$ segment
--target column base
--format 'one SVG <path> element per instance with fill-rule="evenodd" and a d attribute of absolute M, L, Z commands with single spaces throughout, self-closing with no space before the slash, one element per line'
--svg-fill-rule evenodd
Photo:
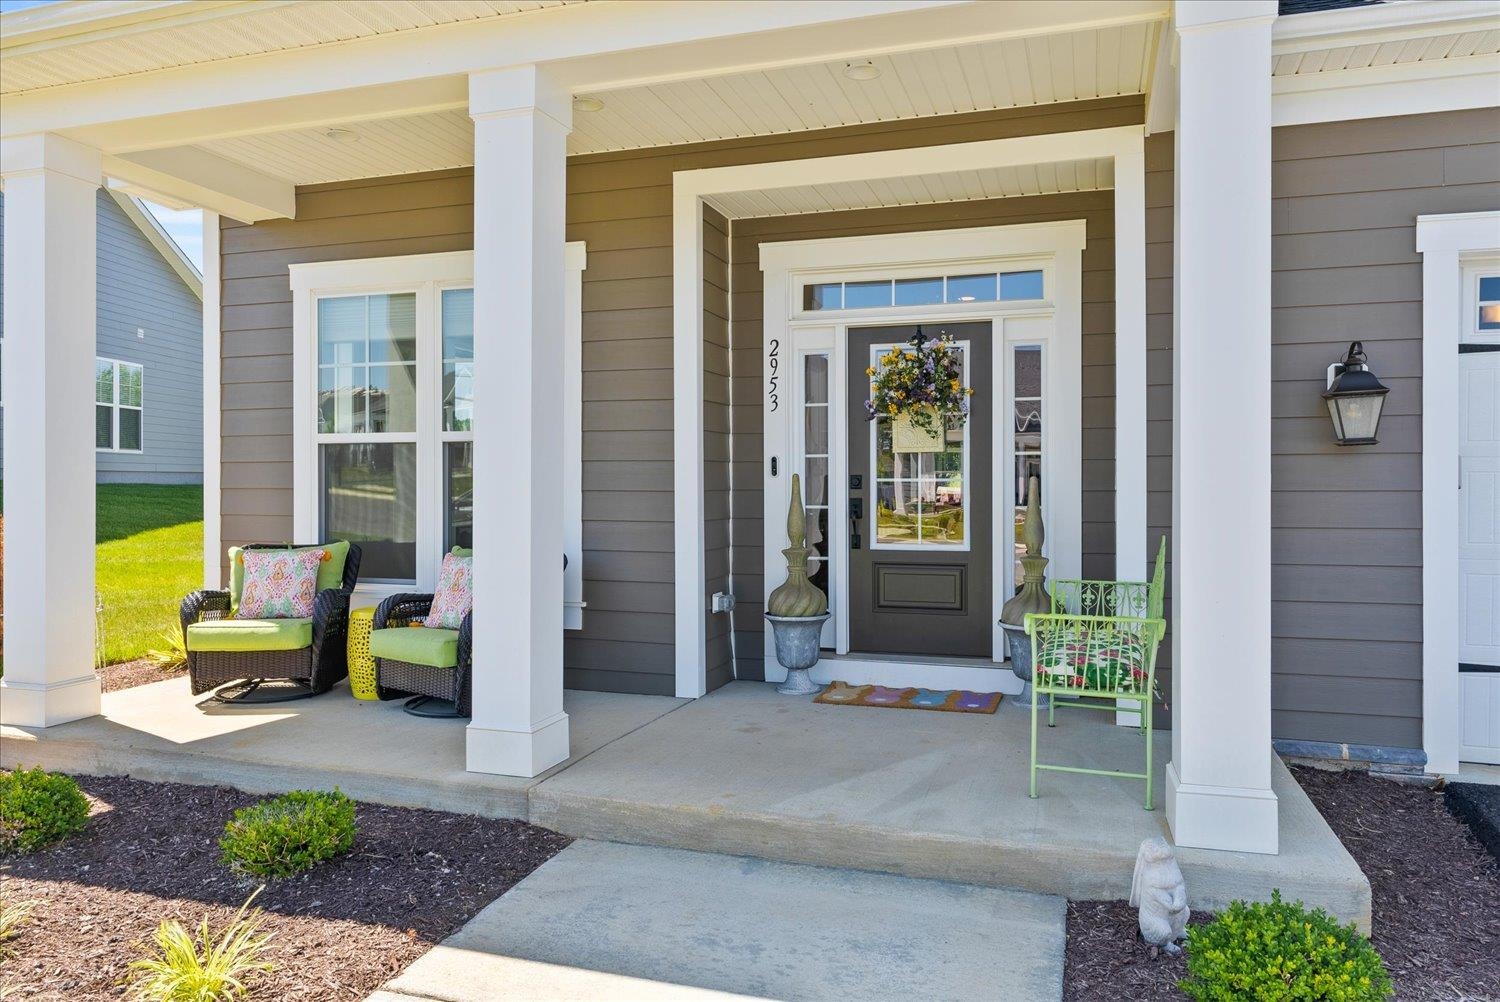
<path fill-rule="evenodd" d="M 1264 789 L 1193 785 L 1182 782 L 1172 761 L 1166 767 L 1166 787 L 1165 802 L 1168 824 L 1176 846 L 1278 855 L 1279 849 L 1278 822 L 1278 798 L 1272 790 Z"/>
<path fill-rule="evenodd" d="M 101 686 L 98 674 L 90 670 L 87 675 L 58 682 L 38 683 L 0 677 L 0 723 L 13 726 L 42 728 L 97 715 L 101 712 Z"/>
<path fill-rule="evenodd" d="M 466 770 L 473 772 L 531 778 L 566 760 L 570 754 L 568 714 L 561 712 L 555 716 L 538 724 L 530 731 L 522 731 L 492 728 L 473 723 L 466 728 Z"/>

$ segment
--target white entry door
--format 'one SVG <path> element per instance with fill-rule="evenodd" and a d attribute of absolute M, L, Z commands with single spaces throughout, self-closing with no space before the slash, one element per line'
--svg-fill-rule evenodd
<path fill-rule="evenodd" d="M 1492 344 L 1466 344 L 1460 358 L 1460 497 L 1459 556 L 1460 646 L 1459 650 L 1461 714 L 1460 759 L 1500 764 L 1500 354 Z"/>

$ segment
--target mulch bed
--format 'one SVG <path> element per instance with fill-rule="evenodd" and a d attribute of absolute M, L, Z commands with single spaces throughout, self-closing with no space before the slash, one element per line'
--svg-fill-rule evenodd
<path fill-rule="evenodd" d="M 152 783 L 120 778 L 79 777 L 80 785 L 95 803 L 86 831 L 49 849 L 0 863 L 7 899 L 40 902 L 0 970 L 0 993 L 9 986 L 8 1000 L 70 1000 L 124 997 L 119 983 L 161 920 L 174 917 L 193 929 L 207 913 L 214 929 L 220 930 L 259 883 L 238 878 L 218 862 L 217 841 L 231 812 L 260 798 L 229 789 Z M 361 999 L 568 844 L 567 837 L 524 823 L 359 803 L 357 810 L 358 833 L 353 850 L 300 876 L 271 881 L 255 902 L 264 912 L 263 931 L 275 933 L 265 955 L 276 969 L 255 979 L 251 998 L 295 1002 Z"/>
<path fill-rule="evenodd" d="M 164 670 L 147 659 L 142 658 L 132 661 L 122 662 L 106 666 L 100 671 L 102 691 L 108 693 L 161 681 L 175 676 L 178 672 Z"/>
<path fill-rule="evenodd" d="M 1500 865 L 1445 807 L 1443 792 L 1352 771 L 1338 772 L 1296 766 L 1294 776 L 1372 882 L 1373 941 L 1393 978 L 1399 1002 L 1450 1002 L 1500 999 Z M 1186 998 L 1175 986 L 1186 974 L 1185 958 L 1152 953 L 1136 939 L 1136 913 L 1123 902 L 1075 902 L 1068 909 L 1064 998 L 1070 1002 L 1139 1002 Z"/>

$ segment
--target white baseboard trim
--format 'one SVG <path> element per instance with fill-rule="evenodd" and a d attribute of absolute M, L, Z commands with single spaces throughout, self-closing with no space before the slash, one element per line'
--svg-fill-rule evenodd
<path fill-rule="evenodd" d="M 466 770 L 473 772 L 530 778 L 537 776 L 568 758 L 570 754 L 569 721 L 566 712 L 560 712 L 555 716 L 537 724 L 532 730 L 524 731 L 489 728 L 471 722 L 466 729 Z"/>
<path fill-rule="evenodd" d="M 24 727 L 48 727 L 70 721 L 98 715 L 102 708 L 100 679 L 96 672 L 91 670 L 85 675 L 55 682 L 37 683 L 8 678 L 0 678 L 0 724 Z"/>
<path fill-rule="evenodd" d="M 1271 789 L 1207 786 L 1182 783 L 1173 761 L 1166 766 L 1166 813 L 1173 840 L 1177 846 L 1275 855 L 1279 852 L 1279 821 L 1278 798 Z"/>

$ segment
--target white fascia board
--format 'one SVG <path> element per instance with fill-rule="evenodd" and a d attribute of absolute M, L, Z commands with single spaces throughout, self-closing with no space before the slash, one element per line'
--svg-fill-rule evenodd
<path fill-rule="evenodd" d="M 1154 60 L 1150 89 L 1146 95 L 1145 136 L 1174 131 L 1175 127 L 1177 100 L 1177 89 L 1175 68 L 1177 36 L 1174 22 L 1169 21 L 1160 32 Z"/>
<path fill-rule="evenodd" d="M 207 11 L 220 11 L 227 7 L 246 7 L 248 0 L 88 0 L 66 4 L 46 4 L 0 14 L 0 50 L 12 50 L 10 54 L 43 50 L 51 44 L 74 44 L 134 33 L 172 18 L 178 23 L 188 23 L 195 12 L 200 16 Z"/>
<path fill-rule="evenodd" d="M 1122 126 L 1114 128 L 1009 138 L 768 163 L 739 165 L 675 173 L 677 192 L 697 196 L 800 186 L 810 184 L 829 184 L 1093 158 L 1111 157 L 1140 138 L 1142 126 Z"/>
<path fill-rule="evenodd" d="M 168 265 L 173 269 L 200 301 L 204 299 L 204 277 L 153 215 L 132 195 L 112 187 L 106 187 L 107 192 Z"/>
<path fill-rule="evenodd" d="M 1347 46 L 1369 45 L 1471 31 L 1500 29 L 1500 10 L 1493 2 L 1468 0 L 1389 0 L 1385 3 L 1358 8 L 1349 8 L 1279 17 L 1273 27 L 1273 56 Z"/>
<path fill-rule="evenodd" d="M 1474 56 L 1272 78 L 1273 126 L 1283 126 L 1494 107 L 1500 103 L 1500 54 Z"/>
<path fill-rule="evenodd" d="M 162 194 L 249 223 L 274 218 L 293 218 L 295 214 L 295 186 L 289 182 L 260 172 L 202 149 L 179 147 L 106 157 L 105 173 L 146 190 Z"/>

